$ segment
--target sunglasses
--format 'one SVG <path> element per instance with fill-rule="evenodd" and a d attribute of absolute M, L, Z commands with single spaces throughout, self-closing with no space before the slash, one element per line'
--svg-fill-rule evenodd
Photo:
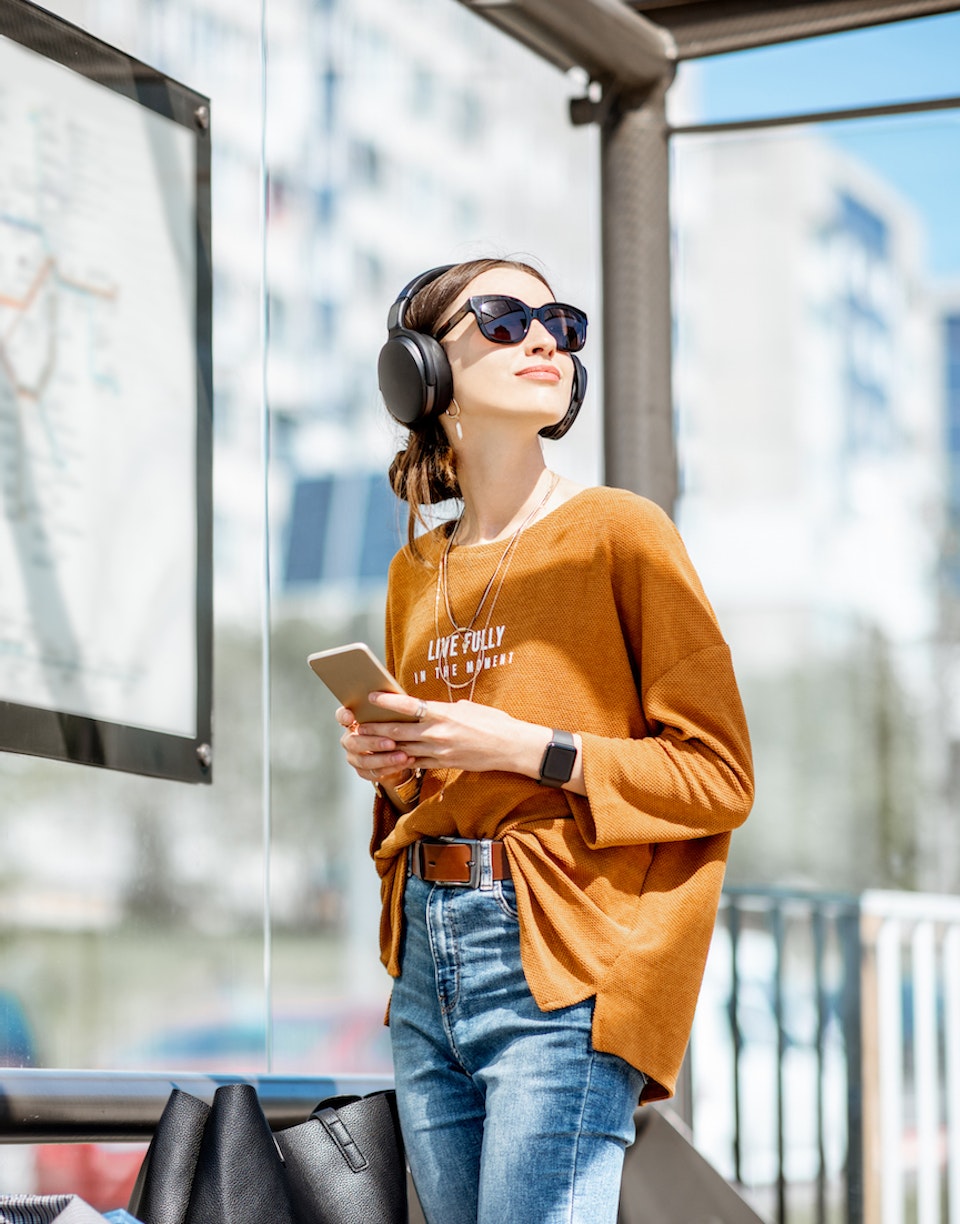
<path fill-rule="evenodd" d="M 526 337 L 534 319 L 539 320 L 555 341 L 558 349 L 567 352 L 577 352 L 585 345 L 588 320 L 586 314 L 576 307 L 554 302 L 535 308 L 514 297 L 488 294 L 472 296 L 433 337 L 439 342 L 468 314 L 472 313 L 483 336 L 489 341 L 502 344 L 517 344 Z"/>

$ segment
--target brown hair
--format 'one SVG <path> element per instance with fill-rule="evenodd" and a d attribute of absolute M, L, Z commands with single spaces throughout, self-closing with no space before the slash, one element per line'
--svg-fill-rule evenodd
<path fill-rule="evenodd" d="M 438 415 L 431 415 L 411 429 L 405 447 L 396 454 L 389 469 L 389 481 L 396 496 L 409 504 L 408 543 L 417 560 L 425 559 L 417 543 L 417 529 L 428 525 L 421 508 L 461 496 L 456 470 L 455 454 L 444 431 Z M 447 309 L 469 283 L 484 272 L 500 267 L 515 269 L 533 276 L 550 288 L 542 272 L 528 264 L 517 260 L 486 258 L 456 264 L 422 289 L 412 298 L 405 313 L 406 327 L 424 334 L 433 335 Z"/>

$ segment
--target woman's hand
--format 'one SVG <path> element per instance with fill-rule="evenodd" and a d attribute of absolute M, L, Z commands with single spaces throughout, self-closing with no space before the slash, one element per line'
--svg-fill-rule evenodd
<path fill-rule="evenodd" d="M 338 720 L 347 729 L 340 742 L 352 767 L 364 778 L 389 785 L 400 783 L 415 769 L 455 769 L 476 772 L 495 770 L 512 772 L 535 779 L 539 777 L 540 762 L 551 737 L 551 728 L 518 720 L 498 709 L 464 700 L 451 703 L 421 701 L 413 697 L 384 692 L 371 694 L 371 701 L 384 710 L 383 722 L 356 724 L 350 711 L 342 708 L 336 712 Z M 580 756 L 568 787 L 583 794 Z M 391 712 L 420 715 L 417 722 L 390 721 Z"/>
<path fill-rule="evenodd" d="M 362 779 L 375 783 L 380 783 L 391 787 L 406 780 L 415 766 L 410 756 L 399 748 L 395 741 L 384 736 L 371 733 L 372 724 L 361 724 L 357 722 L 352 711 L 341 706 L 336 712 L 337 721 L 346 729 L 340 740 L 348 763 Z"/>

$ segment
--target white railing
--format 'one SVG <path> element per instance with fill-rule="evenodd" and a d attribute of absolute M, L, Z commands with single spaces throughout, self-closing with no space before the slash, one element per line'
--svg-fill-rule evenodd
<path fill-rule="evenodd" d="M 865 1140 L 865 1224 L 901 1224 L 915 1219 L 917 1224 L 960 1224 L 960 897 L 877 891 L 868 891 L 861 896 L 864 977 L 862 1003 L 864 1027 L 863 1060 Z"/>

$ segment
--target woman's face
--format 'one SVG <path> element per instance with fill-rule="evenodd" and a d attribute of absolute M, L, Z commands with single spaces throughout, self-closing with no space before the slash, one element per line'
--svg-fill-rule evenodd
<path fill-rule="evenodd" d="M 454 395 L 463 415 L 463 430 L 469 429 L 469 420 L 476 417 L 526 419 L 536 431 L 563 418 L 571 398 L 573 367 L 571 355 L 558 349 L 555 340 L 538 319 L 534 319 L 526 336 L 516 344 L 492 343 L 483 336 L 472 313 L 468 313 L 442 341 L 452 369 Z M 552 293 L 540 279 L 518 269 L 498 266 L 475 277 L 447 309 L 437 325 L 437 331 L 472 296 L 483 294 L 503 294 L 517 298 L 534 308 L 553 301 Z"/>

